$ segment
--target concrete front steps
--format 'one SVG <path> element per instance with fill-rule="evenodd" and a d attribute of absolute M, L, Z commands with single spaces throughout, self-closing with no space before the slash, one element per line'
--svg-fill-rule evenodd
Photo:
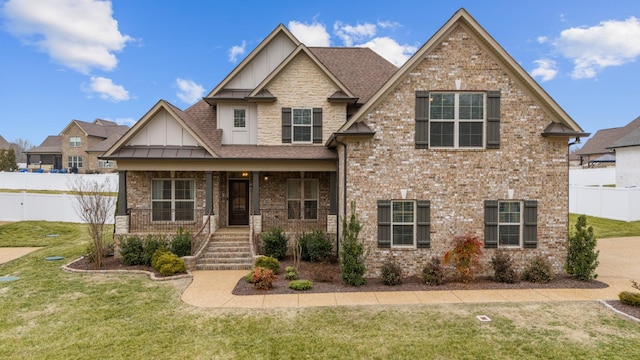
<path fill-rule="evenodd" d="M 220 228 L 212 236 L 208 246 L 196 261 L 196 270 L 251 270 L 253 266 L 253 259 L 251 253 L 251 245 L 248 228 Z"/>

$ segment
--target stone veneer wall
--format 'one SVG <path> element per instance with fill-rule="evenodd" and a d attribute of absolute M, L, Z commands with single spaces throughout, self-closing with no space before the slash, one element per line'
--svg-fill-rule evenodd
<path fill-rule="evenodd" d="M 566 255 L 566 243 L 568 232 L 568 152 L 566 140 L 551 140 L 540 135 L 552 120 L 541 107 L 541 103 L 519 82 L 498 63 L 492 54 L 478 44 L 465 28 L 459 26 L 388 94 L 384 100 L 367 115 L 366 121 L 376 133 L 372 140 L 350 141 L 348 145 L 348 169 L 347 202 L 356 201 L 358 214 L 363 225 L 361 235 L 369 252 L 366 262 L 369 275 L 378 275 L 386 258 L 393 257 L 402 265 L 406 275 L 417 275 L 432 256 L 442 257 L 445 252 L 451 249 L 453 236 L 470 232 L 484 238 L 484 200 L 507 199 L 507 189 L 515 189 L 514 199 L 538 200 L 538 249 L 506 249 L 520 271 L 534 257 L 540 255 L 550 260 L 556 272 L 561 272 Z M 455 79 L 462 79 L 462 91 L 501 91 L 501 149 L 465 150 L 414 149 L 415 121 L 415 91 L 455 91 Z M 431 200 L 431 249 L 383 249 L 377 247 L 377 200 L 401 199 L 401 189 L 408 189 L 407 199 Z M 490 274 L 489 259 L 497 250 L 485 249 L 484 274 Z M 343 152 L 339 148 L 339 158 L 343 159 Z"/>
<path fill-rule="evenodd" d="M 323 108 L 323 143 L 329 138 L 332 133 L 339 129 L 346 119 L 346 103 L 329 103 L 326 99 L 340 89 L 311 61 L 307 55 L 301 54 L 291 61 L 283 71 L 267 85 L 267 89 L 278 99 L 273 103 L 258 103 L 257 109 L 258 127 L 258 145 L 282 145 L 282 107 L 301 108 L 312 108 L 316 107 Z M 317 144 L 318 147 L 324 144 Z"/>

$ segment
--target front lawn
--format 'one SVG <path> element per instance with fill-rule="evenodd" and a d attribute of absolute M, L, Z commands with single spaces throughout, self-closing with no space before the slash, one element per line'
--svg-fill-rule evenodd
<path fill-rule="evenodd" d="M 83 254 L 89 239 L 82 225 L 40 222 L 23 222 L 0 226 L 0 246 L 46 246 L 40 250 L 0 266 L 0 276 L 13 275 L 21 277 L 17 282 L 0 282 L 0 358 L 9 359 L 155 359 L 159 358 L 204 359 L 258 359 L 341 358 L 382 359 L 386 358 L 429 359 L 485 358 L 554 359 L 578 358 L 583 359 L 640 358 L 640 325 L 615 315 L 596 302 L 450 305 L 345 307 L 262 310 L 224 310 L 193 307 L 180 302 L 180 293 L 188 284 L 188 280 L 154 282 L 141 275 L 109 275 L 65 273 L 59 266 Z M 58 262 L 44 261 L 45 256 L 63 255 L 65 260 Z M 475 315 L 487 315 L 493 321 L 485 323 L 478 320 Z"/>
<path fill-rule="evenodd" d="M 606 219 L 591 216 L 587 216 L 587 222 L 588 226 L 592 226 L 594 230 L 594 233 L 597 239 L 604 238 L 611 238 L 635 236 L 640 236 L 640 221 L 629 222 Z M 571 223 L 570 231 L 574 231 L 579 214 L 570 214 L 570 225 Z"/>

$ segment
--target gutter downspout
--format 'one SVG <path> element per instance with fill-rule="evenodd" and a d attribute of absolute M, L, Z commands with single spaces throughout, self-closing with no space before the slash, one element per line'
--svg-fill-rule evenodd
<path fill-rule="evenodd" d="M 337 136 L 334 139 L 337 144 L 342 145 L 344 149 L 343 172 L 343 202 L 342 200 L 343 206 L 343 218 L 346 218 L 346 214 L 347 208 L 346 210 L 347 193 L 346 189 L 347 181 L 347 144 L 339 140 Z M 340 246 L 340 219 L 338 216 L 336 227 L 337 227 L 336 231 L 337 239 L 338 259 L 340 258 L 339 254 Z M 339 210 L 338 213 L 339 216 Z"/>

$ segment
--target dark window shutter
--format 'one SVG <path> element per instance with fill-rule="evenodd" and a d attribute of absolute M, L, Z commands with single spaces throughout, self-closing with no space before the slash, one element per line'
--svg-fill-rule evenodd
<path fill-rule="evenodd" d="M 484 241 L 485 245 L 485 248 L 498 248 L 498 201 L 494 200 L 485 200 L 484 204 L 485 208 L 485 237 Z"/>
<path fill-rule="evenodd" d="M 417 248 L 430 248 L 430 201 L 426 200 L 418 200 L 417 203 Z"/>
<path fill-rule="evenodd" d="M 292 112 L 291 108 L 282 108 L 282 143 L 291 143 L 292 137 Z"/>
<path fill-rule="evenodd" d="M 313 143 L 322 143 L 322 108 L 313 108 Z"/>
<path fill-rule="evenodd" d="M 428 148 L 429 142 L 429 92 L 425 91 L 416 91 L 415 127 L 415 148 L 424 149 Z"/>
<path fill-rule="evenodd" d="M 487 109 L 486 148 L 489 149 L 500 149 L 500 91 L 489 91 L 487 94 Z"/>
<path fill-rule="evenodd" d="M 391 201 L 387 200 L 378 200 L 377 204 L 378 208 L 378 247 L 383 248 L 390 248 L 391 244 Z"/>
<path fill-rule="evenodd" d="M 537 248 L 537 212 L 538 202 L 535 200 L 524 200 L 524 223 L 523 236 L 524 248 Z"/>

